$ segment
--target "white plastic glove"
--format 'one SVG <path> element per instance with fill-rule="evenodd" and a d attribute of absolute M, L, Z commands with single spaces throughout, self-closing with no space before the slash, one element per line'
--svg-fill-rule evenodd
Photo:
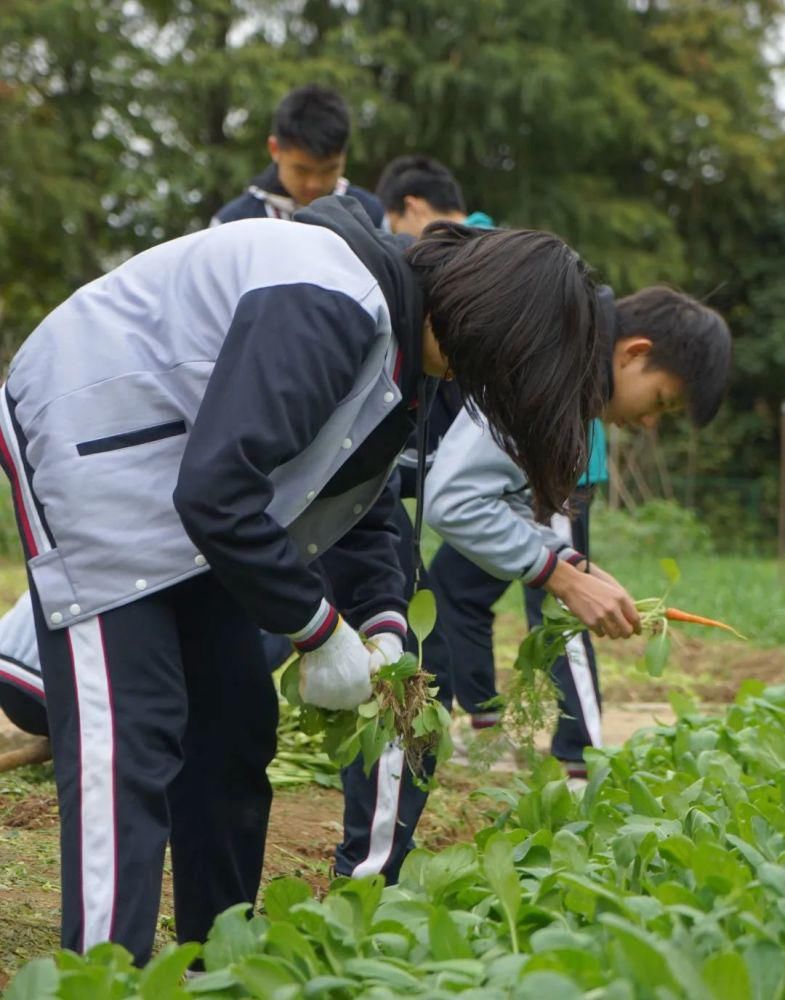
<path fill-rule="evenodd" d="M 302 655 L 300 663 L 300 695 L 305 702 L 327 709 L 351 709 L 368 700 L 372 692 L 370 679 L 371 669 L 371 654 L 355 631 L 341 617 L 337 626 L 331 636 L 319 647 Z"/>
<path fill-rule="evenodd" d="M 383 666 L 396 663 L 403 656 L 403 641 L 398 633 L 382 632 L 368 638 L 365 644 L 371 654 L 370 661 L 370 668 L 371 674 L 375 673 Z"/>

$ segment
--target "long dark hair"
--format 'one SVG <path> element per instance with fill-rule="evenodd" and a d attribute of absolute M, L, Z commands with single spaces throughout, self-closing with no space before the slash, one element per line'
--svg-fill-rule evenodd
<path fill-rule="evenodd" d="M 485 414 L 495 440 L 527 474 L 540 518 L 563 509 L 587 462 L 587 425 L 602 409 L 602 362 L 596 321 L 597 304 L 593 282 L 584 263 L 561 239 L 549 233 L 523 230 L 488 231 L 439 221 L 427 227 L 422 236 L 407 252 L 408 259 L 423 284 L 432 330 L 470 409 Z"/>

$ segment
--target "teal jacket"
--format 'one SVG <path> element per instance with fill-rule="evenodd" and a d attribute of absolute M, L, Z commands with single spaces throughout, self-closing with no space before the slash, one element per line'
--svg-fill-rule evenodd
<path fill-rule="evenodd" d="M 464 225 L 487 229 L 495 228 L 495 224 L 492 218 L 485 213 L 477 211 L 472 213 L 465 218 Z"/>
<path fill-rule="evenodd" d="M 602 421 L 596 418 L 590 425 L 589 438 L 589 459 L 586 471 L 580 479 L 578 486 L 585 486 L 608 481 L 607 450 L 606 437 Z"/>

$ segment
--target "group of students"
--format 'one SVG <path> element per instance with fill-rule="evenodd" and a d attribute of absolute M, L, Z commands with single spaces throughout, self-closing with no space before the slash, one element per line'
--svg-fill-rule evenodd
<path fill-rule="evenodd" d="M 272 163 L 207 229 L 154 247 L 75 292 L 40 324 L 15 355 L 0 395 L 0 460 L 10 480 L 31 589 L 0 624 L 0 704 L 22 728 L 51 735 L 61 823 L 63 945 L 80 951 L 102 940 L 119 941 L 143 964 L 152 952 L 166 843 L 171 844 L 177 939 L 203 941 L 216 915 L 233 903 L 256 900 L 272 793 L 264 770 L 274 755 L 278 702 L 270 672 L 292 648 L 300 652 L 302 698 L 325 708 L 352 708 L 369 697 L 374 669 L 399 658 L 407 641 L 406 608 L 413 584 L 412 526 L 401 500 L 416 493 L 417 444 L 426 449 L 425 516 L 445 541 L 429 569 L 440 617 L 426 654 L 446 705 L 457 699 L 479 727 L 493 722 L 492 604 L 511 580 L 521 580 L 529 596 L 553 592 L 598 635 L 628 636 L 640 628 L 630 594 L 588 557 L 587 505 L 578 485 L 603 477 L 601 421 L 650 426 L 665 412 L 685 406 L 698 426 L 714 417 L 726 386 L 731 338 L 721 316 L 684 294 L 656 286 L 617 301 L 569 246 L 549 232 L 496 229 L 486 215 L 467 215 L 459 187 L 447 169 L 427 156 L 400 157 L 383 172 L 375 197 L 343 179 L 350 121 L 343 100 L 332 91 L 311 85 L 289 93 L 276 112 L 268 145 Z M 359 761 L 344 771 L 344 836 L 334 859 L 338 874 L 397 876 L 425 802 L 393 744 L 368 776 Z M 581 769 L 583 747 L 599 742 L 599 693 L 589 638 L 574 640 L 556 671 L 564 706 L 552 749 L 568 768 Z M 568 497 L 581 516 L 565 516 Z"/>

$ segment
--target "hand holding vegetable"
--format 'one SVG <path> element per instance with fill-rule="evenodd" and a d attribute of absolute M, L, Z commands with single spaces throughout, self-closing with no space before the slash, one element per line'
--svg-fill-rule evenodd
<path fill-rule="evenodd" d="M 371 653 L 370 664 L 371 674 L 376 673 L 381 667 L 397 663 L 403 655 L 404 650 L 402 638 L 397 634 L 392 632 L 381 632 L 366 639 L 366 646 Z"/>
<path fill-rule="evenodd" d="M 557 598 L 585 625 L 598 635 L 613 638 L 626 638 L 641 631 L 640 617 L 631 596 L 617 581 L 604 572 L 587 574 L 565 562 L 560 562 L 546 583 L 545 588 Z"/>
<path fill-rule="evenodd" d="M 433 627 L 436 613 L 434 597 L 429 591 L 420 589 L 409 604 L 408 621 L 420 644 L 420 657 L 402 651 L 407 619 L 395 612 L 383 616 L 390 630 L 367 634 L 367 627 L 380 626 L 377 620 L 371 620 L 361 629 L 365 641 L 341 620 L 333 635 L 318 649 L 306 652 L 291 662 L 281 678 L 281 692 L 290 704 L 298 708 L 300 726 L 308 734 L 322 733 L 324 749 L 331 761 L 341 766 L 349 765 L 361 752 L 367 774 L 393 740 L 400 746 L 415 783 L 422 787 L 433 787 L 434 780 L 429 762 L 433 756 L 438 763 L 449 758 L 451 749 L 449 712 L 435 699 L 436 690 L 429 686 L 433 678 L 422 669 L 422 643 Z M 344 694 L 352 688 L 344 677 L 349 672 L 357 677 L 355 693 L 362 688 L 363 694 L 336 704 L 336 683 L 343 683 Z M 328 664 L 325 656 L 315 657 L 324 650 L 343 658 L 342 662 Z M 319 622 L 318 618 L 306 627 L 305 634 L 311 634 Z M 393 632 L 398 618 L 401 633 Z"/>
<path fill-rule="evenodd" d="M 531 630 L 519 647 L 513 682 L 508 693 L 502 719 L 502 726 L 509 738 L 525 753 L 534 755 L 536 733 L 552 720 L 558 696 L 550 672 L 558 657 L 564 655 L 568 645 L 586 628 L 590 618 L 602 625 L 602 607 L 613 607 L 608 594 L 616 594 L 618 610 L 624 609 L 628 636 L 632 630 L 627 603 L 631 598 L 616 580 L 601 570 L 585 574 L 567 564 L 562 564 L 551 576 L 545 586 L 552 592 L 542 605 L 543 623 Z M 663 596 L 637 600 L 633 606 L 637 621 L 635 631 L 649 635 L 643 659 L 649 675 L 659 677 L 663 673 L 670 651 L 670 623 L 688 623 L 722 629 L 742 639 L 746 638 L 726 623 L 668 606 L 669 588 L 678 582 L 679 572 L 674 560 L 666 559 L 661 561 L 670 585 Z"/>
<path fill-rule="evenodd" d="M 629 593 L 616 578 L 593 562 L 592 562 L 585 571 L 596 578 L 604 581 L 624 592 Z M 585 563 L 578 566 L 583 570 Z"/>
<path fill-rule="evenodd" d="M 326 642 L 314 650 L 303 654 L 300 660 L 299 676 L 300 694 L 304 702 L 326 709 L 352 709 L 369 699 L 371 695 L 371 654 L 355 631 L 341 618 L 335 630 Z"/>

